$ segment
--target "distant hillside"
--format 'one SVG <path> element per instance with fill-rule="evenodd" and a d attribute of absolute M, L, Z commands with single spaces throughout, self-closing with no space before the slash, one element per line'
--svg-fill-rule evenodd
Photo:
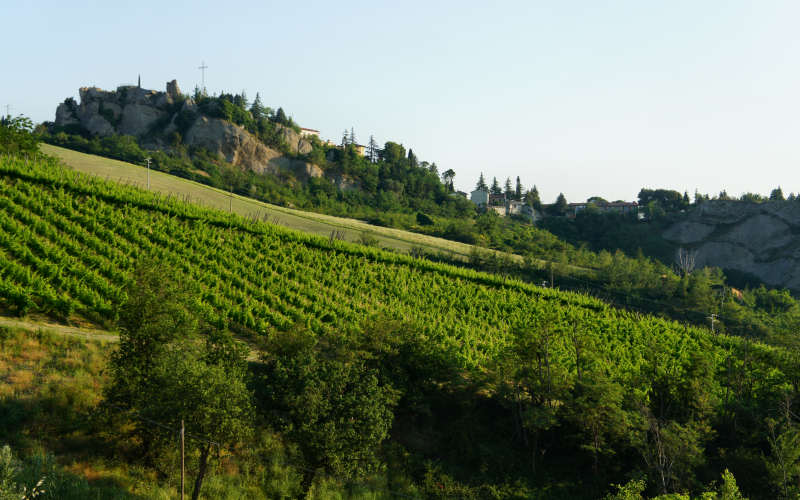
<path fill-rule="evenodd" d="M 769 201 L 758 203 L 739 201 L 713 200 L 701 204 L 689 212 L 686 218 L 673 224 L 663 232 L 663 238 L 676 245 L 682 246 L 696 254 L 696 266 L 714 266 L 753 275 L 768 285 L 800 291 L 800 201 Z"/>
<path fill-rule="evenodd" d="M 68 148 L 140 164 L 149 157 L 154 168 L 275 204 L 318 210 L 331 214 L 377 219 L 385 212 L 466 217 L 474 214 L 473 206 L 464 198 L 452 196 L 452 173 L 445 186 L 434 163 L 419 160 L 412 150 L 393 142 L 386 142 L 381 148 L 371 137 L 368 146 L 358 145 L 353 129 L 338 142 L 322 142 L 317 131 L 299 128 L 281 107 L 274 111 L 261 104 L 260 95 L 251 105 L 244 94 L 225 94 L 209 96 L 197 89 L 192 96 L 183 95 L 173 79 L 163 92 L 127 85 L 110 92 L 94 87 L 80 88 L 80 103 L 70 97 L 58 106 L 54 122 L 45 124 L 44 142 Z M 382 224 L 393 225 L 388 217 Z"/>

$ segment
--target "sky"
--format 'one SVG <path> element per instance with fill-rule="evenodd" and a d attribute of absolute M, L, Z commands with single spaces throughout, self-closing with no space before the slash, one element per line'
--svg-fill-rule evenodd
<path fill-rule="evenodd" d="M 200 62 L 205 61 L 208 93 L 245 91 L 251 101 L 258 91 L 265 105 L 282 108 L 302 126 L 320 130 L 322 137 L 340 141 L 343 130 L 353 128 L 358 141 L 399 142 L 442 170 L 454 169 L 456 189 L 471 191 L 482 171 L 489 180 L 519 177 L 525 187 L 537 186 L 545 203 L 554 200 L 561 191 L 573 203 L 598 195 L 610 200 L 634 200 L 642 187 L 715 194 L 724 189 L 734 196 L 748 191 L 766 194 L 779 185 L 786 194 L 800 191 L 800 1 L 759 1 L 528 1 L 280 2 L 94 2 L 41 0 L 37 2 L 1 2 L 0 111 L 26 115 L 36 122 L 54 119 L 56 106 L 84 85 L 110 89 L 142 79 L 142 87 L 164 90 L 166 82 L 175 78 L 185 93 L 201 83 Z"/>

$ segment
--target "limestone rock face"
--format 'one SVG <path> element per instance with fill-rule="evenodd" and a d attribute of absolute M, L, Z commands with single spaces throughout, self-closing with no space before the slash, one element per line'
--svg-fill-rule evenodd
<path fill-rule="evenodd" d="M 800 203 L 787 201 L 752 203 L 729 201 L 710 201 L 703 204 L 688 215 L 686 219 L 672 225 L 661 235 L 667 240 L 697 252 L 696 263 L 700 266 L 713 266 L 745 272 L 754 275 L 769 285 L 800 290 Z"/>
<path fill-rule="evenodd" d="M 291 152 L 295 154 L 309 154 L 312 150 L 311 143 L 292 129 L 281 125 L 278 125 L 283 139 L 288 146 Z"/>
<path fill-rule="evenodd" d="M 119 127 L 118 132 L 124 135 L 141 136 L 147 133 L 152 125 L 162 117 L 165 113 L 154 107 L 143 104 L 130 103 L 132 104 L 126 104 L 122 112 L 122 118 Z"/>
<path fill-rule="evenodd" d="M 255 172 L 262 173 L 270 170 L 270 161 L 280 156 L 279 152 L 265 146 L 256 138 L 241 127 L 220 119 L 203 116 L 197 120 L 187 132 L 183 142 L 189 145 L 201 147 L 219 155 L 232 164 L 244 167 Z"/>
<path fill-rule="evenodd" d="M 90 134 L 103 137 L 115 134 L 130 135 L 138 139 L 141 146 L 150 149 L 168 149 L 177 131 L 183 134 L 182 140 L 186 145 L 203 148 L 234 165 L 257 173 L 282 174 L 281 178 L 291 182 L 323 177 L 326 173 L 314 164 L 290 158 L 264 144 L 242 127 L 204 114 L 192 98 L 183 96 L 176 80 L 166 83 L 166 92 L 161 92 L 128 85 L 120 86 L 114 91 L 107 91 L 94 87 L 79 88 L 80 104 L 69 98 L 56 109 L 55 126 L 82 125 Z M 312 144 L 292 129 L 278 125 L 281 136 L 293 154 L 306 154 L 312 151 Z M 353 189 L 357 186 L 349 178 L 340 176 L 332 179 L 342 189 Z M 183 102 L 178 111 L 174 104 Z M 209 115 L 213 115 L 213 110 L 205 109 Z"/>
<path fill-rule="evenodd" d="M 108 120 L 102 116 L 98 115 L 91 115 L 84 124 L 85 128 L 93 135 L 104 136 L 112 135 L 114 132 L 114 128 Z"/>
<path fill-rule="evenodd" d="M 177 99 L 181 96 L 181 92 L 179 87 L 177 81 L 173 79 L 172 81 L 166 83 L 166 94 L 173 99 Z"/>
<path fill-rule="evenodd" d="M 78 118 L 75 110 L 73 110 L 72 106 L 66 102 L 59 104 L 56 111 L 56 123 L 62 126 L 81 124 Z"/>

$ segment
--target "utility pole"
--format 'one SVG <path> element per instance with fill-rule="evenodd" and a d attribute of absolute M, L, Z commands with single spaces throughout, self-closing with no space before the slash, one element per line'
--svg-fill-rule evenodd
<path fill-rule="evenodd" d="M 201 87 L 204 93 L 205 93 L 205 88 L 204 77 L 205 71 L 208 67 L 203 60 L 200 67 L 197 68 L 201 70 Z"/>
<path fill-rule="evenodd" d="M 147 189 L 150 190 L 150 167 L 151 159 L 152 158 L 148 157 L 145 159 L 147 170 Z"/>
<path fill-rule="evenodd" d="M 717 320 L 717 315 L 712 313 L 711 315 L 706 318 L 710 319 L 711 323 L 711 327 L 712 333 L 713 335 L 715 332 L 715 323 Z"/>
<path fill-rule="evenodd" d="M 184 500 L 184 488 L 185 480 L 184 482 L 185 474 L 185 455 L 184 440 L 185 432 L 184 421 L 182 418 L 181 423 L 180 437 L 181 453 L 181 474 L 180 495 L 180 499 Z"/>

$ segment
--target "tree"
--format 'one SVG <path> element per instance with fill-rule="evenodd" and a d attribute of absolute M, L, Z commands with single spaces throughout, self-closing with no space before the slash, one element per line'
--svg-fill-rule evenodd
<path fill-rule="evenodd" d="M 348 141 L 349 144 L 357 144 L 356 137 L 354 131 L 355 130 L 351 127 L 349 136 Z"/>
<path fill-rule="evenodd" d="M 770 418 L 767 422 L 769 433 L 768 437 L 771 453 L 771 457 L 767 464 L 769 473 L 773 483 L 779 491 L 782 498 L 795 498 L 800 491 L 798 487 L 798 478 L 800 478 L 800 430 L 787 419 L 782 427 L 775 421 Z"/>
<path fill-rule="evenodd" d="M 229 333 L 201 322 L 193 308 L 194 298 L 190 289 L 176 273 L 154 261 L 143 261 L 136 266 L 132 283 L 125 290 L 128 300 L 121 308 L 119 318 L 120 336 L 119 347 L 110 360 L 111 383 L 105 394 L 105 404 L 133 424 L 134 431 L 142 440 L 144 453 L 152 459 L 158 456 L 161 450 L 174 444 L 174 437 L 182 420 L 189 424 L 189 433 L 205 437 L 201 440 L 189 440 L 190 458 L 196 457 L 197 465 L 193 498 L 198 498 L 207 469 L 211 449 L 209 440 L 230 447 L 246 438 L 251 427 L 252 408 L 251 397 L 246 387 L 246 348 L 233 340 Z"/>
<path fill-rule="evenodd" d="M 181 421 L 187 423 L 189 435 L 203 436 L 204 439 L 188 439 L 187 444 L 189 449 L 194 451 L 197 462 L 192 499 L 198 500 L 207 471 L 212 449 L 212 442 L 227 447 L 232 447 L 248 438 L 252 431 L 253 412 L 252 397 L 245 383 L 246 368 L 244 363 L 246 350 L 234 345 L 232 349 L 212 344 L 210 338 L 205 345 L 183 339 L 170 346 L 159 359 L 152 372 L 155 390 L 144 395 L 138 407 L 137 418 L 157 421 L 173 429 L 179 429 Z M 150 429 L 159 436 L 161 446 L 171 446 L 174 442 L 174 432 L 160 427 Z"/>
<path fill-rule="evenodd" d="M 278 123 L 282 125 L 287 125 L 288 123 L 288 119 L 282 107 L 279 107 L 275 115 L 275 121 Z"/>
<path fill-rule="evenodd" d="M 377 161 L 379 152 L 378 144 L 375 140 L 373 135 L 370 135 L 367 151 L 367 157 L 371 163 L 375 163 Z"/>
<path fill-rule="evenodd" d="M 348 135 L 348 131 L 345 129 L 343 132 L 342 136 L 342 140 L 341 144 L 342 148 L 346 148 L 347 145 L 350 144 Z"/>
<path fill-rule="evenodd" d="M 658 189 L 654 190 L 642 188 L 639 193 L 638 197 L 640 206 L 648 206 L 651 202 L 655 202 L 658 206 L 666 212 L 673 212 L 678 211 L 682 208 L 683 196 L 679 192 L 674 190 Z"/>
<path fill-rule="evenodd" d="M 535 184 L 532 189 L 528 191 L 525 195 L 525 201 L 528 205 L 537 210 L 541 210 L 541 202 L 538 190 Z"/>
<path fill-rule="evenodd" d="M 495 195 L 499 195 L 503 192 L 500 186 L 496 177 L 493 177 L 492 185 L 490 189 L 490 193 Z"/>
<path fill-rule="evenodd" d="M 377 455 L 380 443 L 386 438 L 393 419 L 393 409 L 399 397 L 393 388 L 380 382 L 379 374 L 365 364 L 364 360 L 353 355 L 353 349 L 349 346 L 336 344 L 336 339 L 322 339 L 304 330 L 295 330 L 276 337 L 269 350 L 270 356 L 264 359 L 266 371 L 262 379 L 266 392 L 267 407 L 273 409 L 273 421 L 287 433 L 300 448 L 306 463 L 303 483 L 306 491 L 311 487 L 317 470 L 321 469 L 345 479 L 361 477 L 377 468 Z"/>
<path fill-rule="evenodd" d="M 408 164 L 410 168 L 417 168 L 418 166 L 418 160 L 412 149 L 408 149 Z"/>
<path fill-rule="evenodd" d="M 504 193 L 506 197 L 506 199 L 510 200 L 514 198 L 514 192 L 510 178 L 507 178 L 504 185 Z"/>
<path fill-rule="evenodd" d="M 516 179 L 516 185 L 514 195 L 514 199 L 518 201 L 522 200 L 523 193 L 523 189 L 519 176 L 517 176 Z"/>
<path fill-rule="evenodd" d="M 456 174 L 453 169 L 449 169 L 442 174 L 443 183 L 449 192 L 454 192 L 454 186 L 453 182 Z"/>
<path fill-rule="evenodd" d="M 779 186 L 771 191 L 769 198 L 770 201 L 785 201 L 785 200 L 781 187 Z"/>
<path fill-rule="evenodd" d="M 563 216 L 567 214 L 569 207 L 566 199 L 563 193 L 560 193 L 557 198 L 555 203 L 551 205 L 548 208 L 550 215 L 559 216 Z"/>
<path fill-rule="evenodd" d="M 265 110 L 260 97 L 260 94 L 257 92 L 256 96 L 251 106 L 250 111 L 255 121 L 258 122 L 266 117 Z"/>
<path fill-rule="evenodd" d="M 8 154 L 35 153 L 38 149 L 38 138 L 33 132 L 33 125 L 30 119 L 21 115 L 13 118 L 10 115 L 5 117 L 0 118 L 0 153 Z"/>
<path fill-rule="evenodd" d="M 481 172 L 479 179 L 476 185 L 476 190 L 489 190 L 485 181 L 484 174 Z"/>

